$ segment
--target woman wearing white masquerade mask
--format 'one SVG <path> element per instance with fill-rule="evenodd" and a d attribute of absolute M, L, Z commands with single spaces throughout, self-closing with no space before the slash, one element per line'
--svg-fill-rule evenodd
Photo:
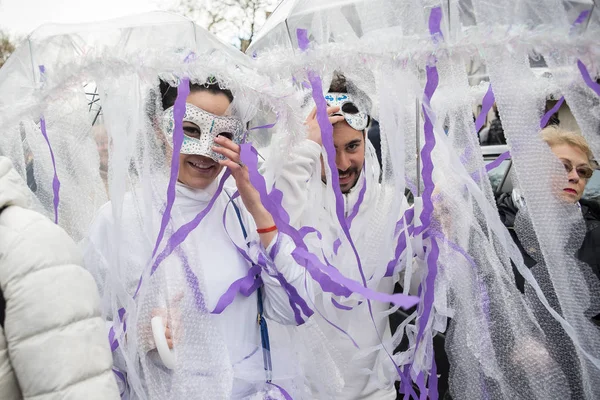
<path fill-rule="evenodd" d="M 221 89 L 216 82 L 203 85 L 191 84 L 183 120 L 184 139 L 179 158 L 180 167 L 171 218 L 165 234 L 166 239 L 208 207 L 214 199 L 214 204 L 202 221 L 151 276 L 144 275 L 140 290 L 138 284 L 151 258 L 155 235 L 144 232 L 148 223 L 135 215 L 135 191 L 126 195 L 123 207 L 123 224 L 133 231 L 124 236 L 127 243 L 115 244 L 110 232 L 114 214 L 109 204 L 102 208 L 92 228 L 86 257 L 91 264 L 105 263 L 115 245 L 128 249 L 127 262 L 129 270 L 123 278 L 128 301 L 134 300 L 137 315 L 126 321 L 137 333 L 132 339 L 132 328 L 128 328 L 126 338 L 119 341 L 119 347 L 136 346 L 132 351 L 122 350 L 126 354 L 135 354 L 142 366 L 141 387 L 133 397 L 165 398 L 228 399 L 262 398 L 260 394 L 270 391 L 264 381 L 270 378 L 270 354 L 265 348 L 265 329 L 257 324 L 257 314 L 264 308 L 264 316 L 281 324 L 296 325 L 297 321 L 286 289 L 281 286 L 286 281 L 306 300 L 311 294 L 310 282 L 305 283 L 305 270 L 294 262 L 290 254 L 294 247 L 290 239 L 277 233 L 271 214 L 262 205 L 259 194 L 250 182 L 248 170 L 240 161 L 240 144 L 243 133 L 243 124 L 238 118 L 226 115 L 233 97 L 230 91 Z M 247 276 L 258 256 L 267 259 L 269 273 L 261 269 L 262 287 L 248 296 L 236 294 L 231 304 L 218 314 L 212 313 L 231 284 Z M 174 106 L 178 90 L 162 82 L 161 89 L 164 112 L 160 124 L 170 153 L 172 149 L 174 126 Z M 218 188 L 224 167 L 229 169 L 237 187 L 226 187 L 219 193 Z M 96 267 L 100 284 L 112 280 L 105 271 L 121 266 L 101 265 Z M 156 220 L 161 218 L 164 204 L 154 204 Z M 273 369 L 284 368 L 273 353 Z M 164 331 L 157 334 L 156 317 L 163 323 Z M 242 201 L 232 200 L 236 188 Z M 247 259 L 237 249 L 247 250 Z M 131 358 L 126 364 L 123 369 L 131 368 Z M 126 312 L 132 314 L 130 305 Z"/>

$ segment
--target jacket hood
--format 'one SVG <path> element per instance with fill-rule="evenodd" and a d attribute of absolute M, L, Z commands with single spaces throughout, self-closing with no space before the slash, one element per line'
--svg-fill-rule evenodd
<path fill-rule="evenodd" d="M 13 167 L 12 162 L 7 157 L 0 156 L 0 209 L 11 206 L 29 207 L 30 191 L 20 176 Z"/>
<path fill-rule="evenodd" d="M 580 199 L 580 204 L 585 208 L 584 217 L 587 219 L 591 219 L 600 220 L 600 204 L 597 200 L 587 199 Z"/>

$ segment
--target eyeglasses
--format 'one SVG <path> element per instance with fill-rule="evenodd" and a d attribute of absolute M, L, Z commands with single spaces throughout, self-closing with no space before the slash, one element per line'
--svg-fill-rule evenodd
<path fill-rule="evenodd" d="M 588 166 L 586 165 L 582 165 L 575 168 L 578 176 L 582 179 L 587 179 L 591 178 L 594 172 L 594 170 Z M 574 168 L 570 160 L 564 159 L 560 159 L 563 164 L 567 173 L 570 173 L 573 169 Z"/>

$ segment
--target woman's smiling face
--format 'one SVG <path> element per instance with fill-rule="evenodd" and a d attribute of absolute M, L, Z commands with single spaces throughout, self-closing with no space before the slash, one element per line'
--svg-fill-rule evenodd
<path fill-rule="evenodd" d="M 197 155 L 180 154 L 180 166 L 178 180 L 187 186 L 198 189 L 203 189 L 207 187 L 215 180 L 222 170 L 222 166 L 219 163 L 208 157 Z M 208 91 L 194 91 L 187 97 L 186 102 L 213 114 L 221 116 L 225 114 L 231 102 L 224 93 L 212 93 Z M 192 123 L 184 121 L 183 125 L 184 133 L 192 137 L 199 137 L 202 133 L 199 127 Z"/>

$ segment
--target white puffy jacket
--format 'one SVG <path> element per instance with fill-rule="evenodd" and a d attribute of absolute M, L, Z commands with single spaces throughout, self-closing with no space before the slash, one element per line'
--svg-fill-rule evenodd
<path fill-rule="evenodd" d="M 116 382 L 112 372 L 112 358 L 105 331 L 104 322 L 100 315 L 99 298 L 94 280 L 88 272 L 80 266 L 82 262 L 76 246 L 66 232 L 41 215 L 27 208 L 29 195 L 27 187 L 13 168 L 9 159 L 0 156 L 0 253 L 0 287 L 6 303 L 4 329 L 0 328 L 0 400 L 25 399 L 39 400 L 62 399 L 118 399 L 119 395 Z"/>

